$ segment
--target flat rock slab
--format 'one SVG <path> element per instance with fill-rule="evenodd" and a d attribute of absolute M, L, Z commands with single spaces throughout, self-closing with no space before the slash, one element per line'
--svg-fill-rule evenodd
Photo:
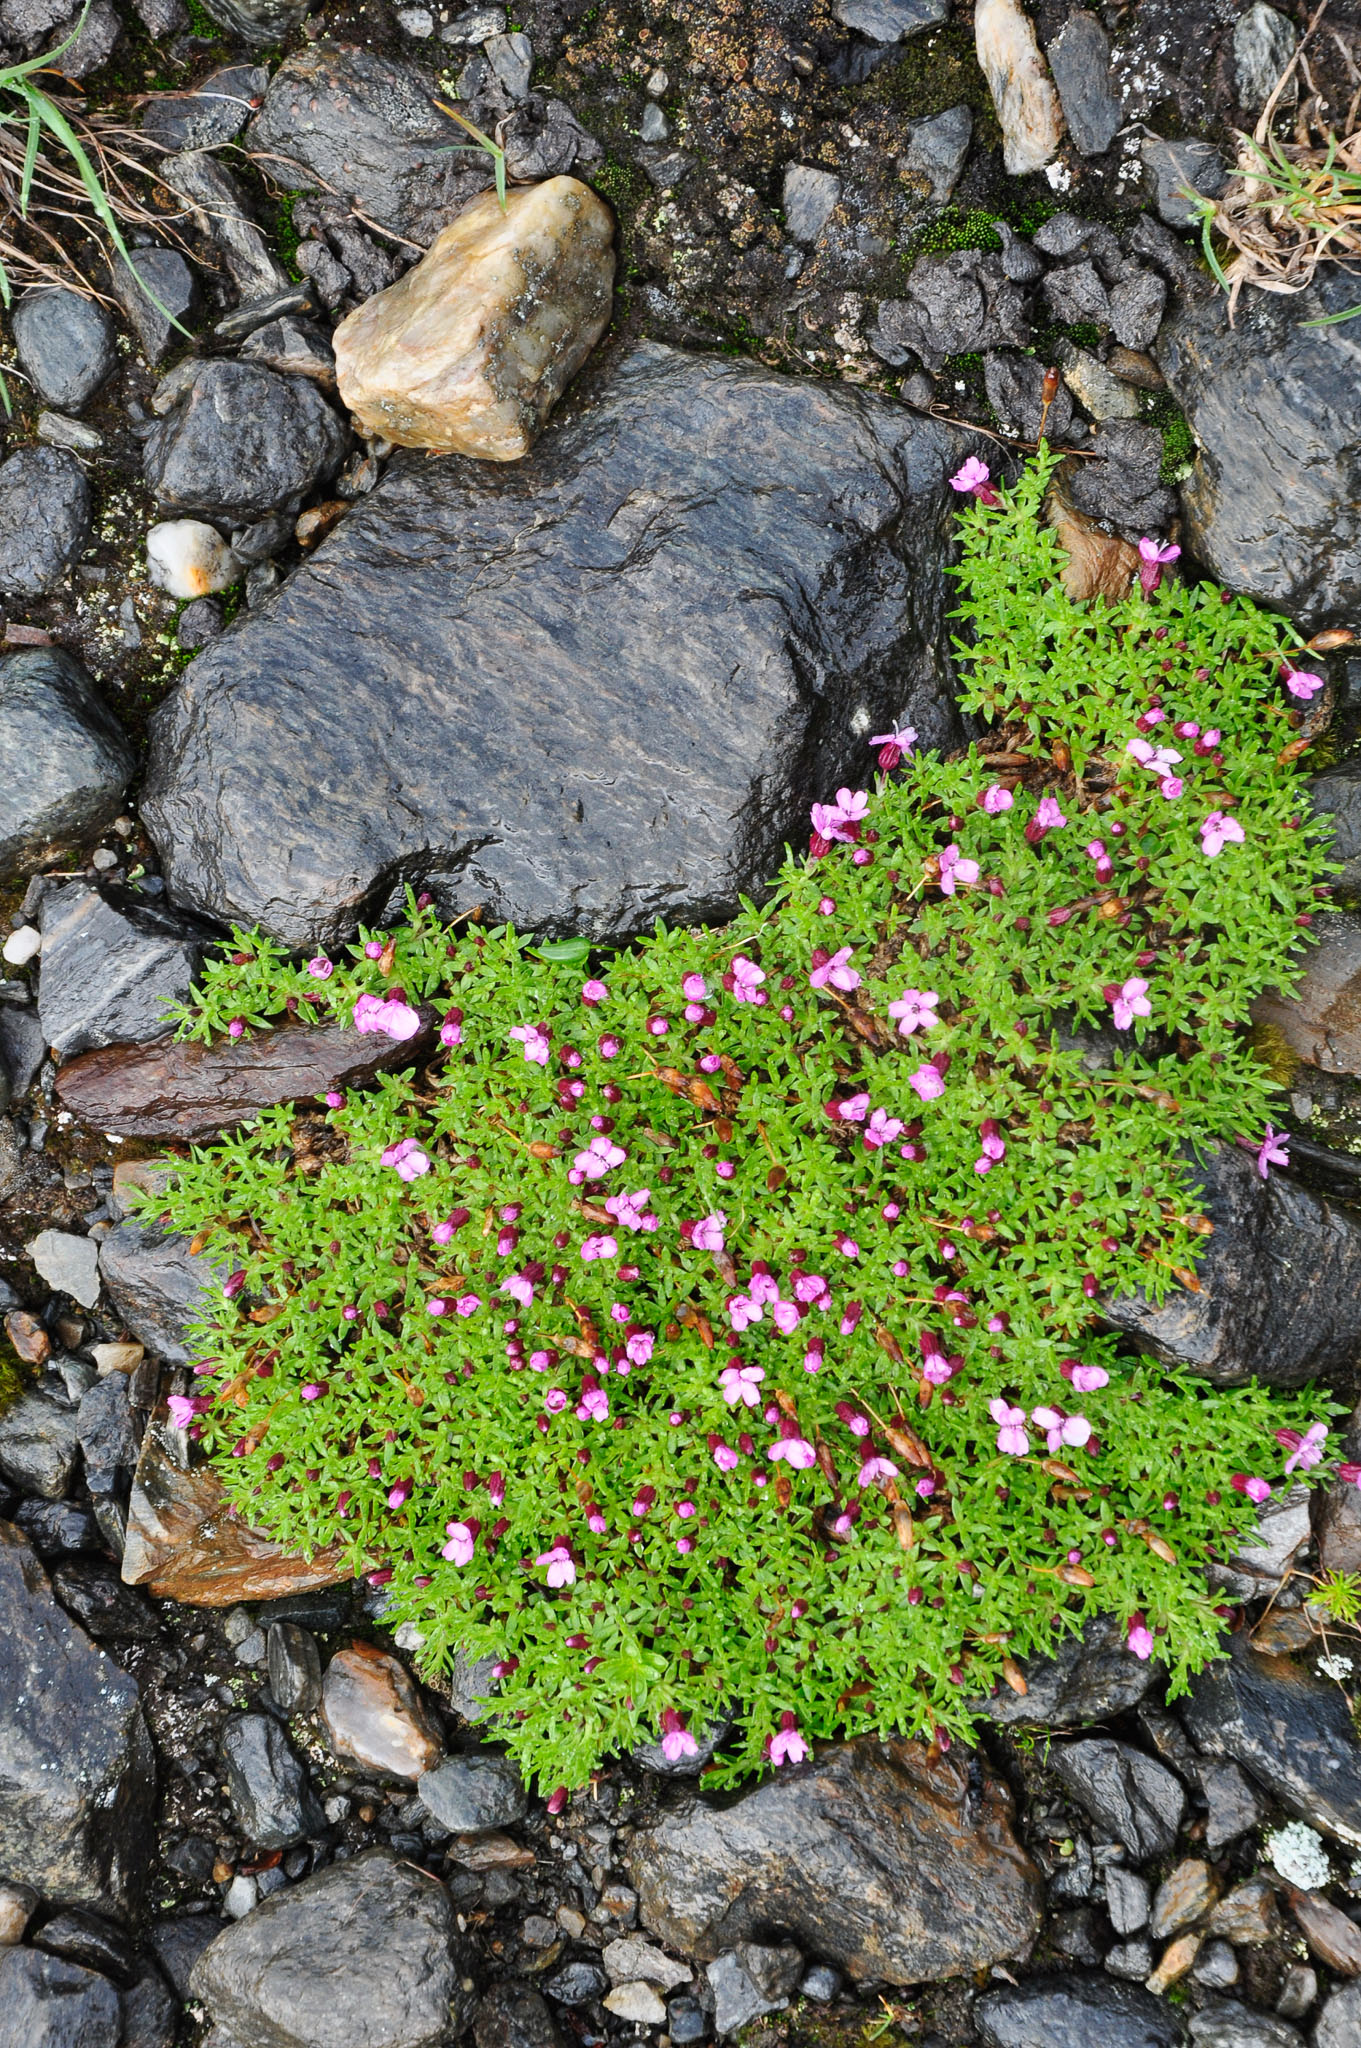
<path fill-rule="evenodd" d="M 1070 1794 L 1095 1821 L 1106 1839 L 1113 1834 L 1137 1861 L 1168 1854 L 1176 1839 L 1185 1808 L 1185 1795 L 1178 1778 L 1159 1761 L 1128 1745 L 1102 1736 L 1052 1747 L 1049 1764 Z"/>
<path fill-rule="evenodd" d="M 442 2048 L 462 2032 L 470 2015 L 451 1901 L 440 1881 L 376 1848 L 269 1897 L 204 1950 L 191 1971 L 191 1993 L 231 2035 L 255 2048 Z"/>
<path fill-rule="evenodd" d="M 1109 1977 L 1076 1972 L 1057 1978 L 1040 1978 L 988 1993 L 976 2002 L 972 2013 L 984 2048 L 1096 2048 L 1181 2048 L 1187 2038 L 1176 2010 L 1141 1986 L 1113 1983 Z"/>
<path fill-rule="evenodd" d="M 1320 920 L 1317 943 L 1306 956 L 1304 977 L 1293 996 L 1287 997 L 1272 989 L 1253 1005 L 1253 1021 L 1278 1030 L 1292 1054 L 1326 1073 L 1361 1074 L 1361 916 L 1340 912 Z"/>
<path fill-rule="evenodd" d="M 144 815 L 162 853 L 172 897 L 222 920 L 258 923 L 290 945 L 336 941 L 411 884 L 428 889 L 449 916 L 478 906 L 523 928 L 619 937 L 654 923 L 723 917 L 776 870 L 787 838 L 805 839 L 810 800 L 873 772 L 869 736 L 904 715 L 927 746 L 952 746 L 962 734 L 951 696 L 944 575 L 957 500 L 947 481 L 970 445 L 965 435 L 874 395 L 646 344 L 614 368 L 601 398 L 514 466 L 404 457 L 271 601 L 202 652 L 156 718 Z"/>
<path fill-rule="evenodd" d="M 114 817 L 135 763 L 133 749 L 84 668 L 66 653 L 54 648 L 23 651 L 0 660 L 0 873 L 38 861 L 50 849 L 97 830 Z"/>
<path fill-rule="evenodd" d="M 122 1045 L 91 1052 L 64 1065 L 57 1078 L 57 1096 L 82 1122 L 117 1136 L 193 1140 L 232 1130 L 274 1103 L 322 1098 L 328 1091 L 361 1086 L 382 1071 L 408 1064 L 428 1042 L 424 1037 L 404 1043 L 338 1026 L 297 1026 L 208 1045 L 192 1042 Z"/>
<path fill-rule="evenodd" d="M 188 1238 L 128 1221 L 112 1230 L 100 1244 L 99 1257 L 102 1276 L 125 1327 L 167 1364 L 186 1364 L 191 1358 L 189 1338 L 192 1325 L 226 1274 L 216 1269 L 208 1253 L 192 1254 Z"/>
<path fill-rule="evenodd" d="M 123 1914 L 134 1907 L 149 1864 L 155 1785 L 155 1756 L 141 1712 L 137 1685 L 73 1623 L 53 1598 L 47 1576 L 21 1533 L 0 1521 L 0 1636 L 5 1644 L 5 1683 L 0 1689 L 0 1878 L 34 1885 L 48 1901 Z"/>
<path fill-rule="evenodd" d="M 1361 437 L 1361 401 L 1355 369 L 1355 337 L 1348 323 L 1313 327 L 1304 323 L 1354 305 L 1353 279 L 1339 276 L 1288 299 L 1250 290 L 1241 297 L 1233 327 L 1228 327 L 1220 294 L 1192 299 L 1162 326 L 1156 356 L 1200 446 L 1192 477 L 1182 490 L 1186 542 L 1214 576 L 1309 621 L 1356 610 L 1361 597 L 1361 504 L 1353 485 Z"/>
<path fill-rule="evenodd" d="M 155 1038 L 173 1029 L 166 1013 L 172 1004 L 185 1000 L 201 963 L 205 944 L 213 935 L 156 905 L 138 902 L 130 893 L 104 893 L 79 881 L 47 888 L 41 907 L 42 952 L 38 1010 L 47 1042 L 62 1058 L 118 1042 Z"/>
<path fill-rule="evenodd" d="M 1190 1363 L 1216 1386 L 1236 1386 L 1251 1380 L 1288 1388 L 1350 1367 L 1361 1347 L 1361 1227 L 1350 1210 L 1325 1200 L 1276 1170 L 1263 1182 L 1250 1153 L 1227 1146 L 1194 1165 L 1193 1177 L 1205 1190 L 1200 1206 L 1215 1226 L 1198 1270 L 1201 1292 L 1175 1289 L 1156 1307 L 1140 1293 L 1103 1303 L 1103 1313 L 1114 1327 L 1142 1340 L 1161 1357 Z"/>
<path fill-rule="evenodd" d="M 117 1987 L 104 1976 L 75 1963 L 33 1949 L 12 1947 L 0 1951 L 0 2048 L 125 2048 L 123 2004 Z"/>
<path fill-rule="evenodd" d="M 353 1576 L 337 1547 L 316 1553 L 309 1559 L 289 1553 L 231 1513 L 222 1485 L 207 1467 L 190 1467 L 184 1436 L 167 1423 L 153 1422 L 145 1434 L 131 1494 L 121 1576 L 126 1584 L 144 1586 L 151 1597 L 210 1607 L 281 1598 L 340 1583 Z"/>
<path fill-rule="evenodd" d="M 1179 1709 L 1188 1732 L 1204 1755 L 1237 1762 L 1291 1813 L 1356 1849 L 1361 1847 L 1361 1747 L 1340 1686 L 1314 1677 L 1288 1657 L 1265 1656 L 1235 1635 L 1228 1658 L 1210 1664 L 1199 1674 Z"/>
<path fill-rule="evenodd" d="M 1162 1669 L 1156 1662 L 1143 1663 L 1129 1655 L 1124 1632 L 1113 1616 L 1099 1616 L 1088 1622 L 1080 1634 L 1065 1639 L 1052 1657 L 1021 1660 L 1020 1669 L 1029 1689 L 1023 1696 L 1002 1684 L 979 1709 L 989 1720 L 1004 1725 L 1069 1726 L 1103 1720 L 1139 1704 Z"/>
<path fill-rule="evenodd" d="M 858 1979 L 879 1979 L 896 1984 L 933 1981 L 1028 1953 L 1039 1927 L 1042 1882 L 1012 1831 L 1010 1794 L 958 1750 L 932 1760 L 919 1744 L 865 1739 L 824 1750 L 813 1764 L 781 1773 L 722 1808 L 701 1800 L 636 1835 L 627 1858 L 643 1924 L 671 1947 L 706 1961 L 773 1926 Z"/>

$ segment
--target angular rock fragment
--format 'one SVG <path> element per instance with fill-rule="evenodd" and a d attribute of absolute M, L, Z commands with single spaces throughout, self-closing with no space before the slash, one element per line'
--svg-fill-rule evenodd
<path fill-rule="evenodd" d="M 77 459 L 67 450 L 38 446 L 20 448 L 0 464 L 0 595 L 27 598 L 42 596 L 54 591 L 89 538 L 91 510 L 89 485 Z"/>
<path fill-rule="evenodd" d="M 265 1850 L 287 1847 L 324 1827 L 324 1817 L 308 1783 L 307 1776 L 282 1727 L 271 1715 L 250 1713 L 230 1716 L 222 1733 L 222 1750 L 228 1796 L 234 1817 L 245 1838 Z"/>
<path fill-rule="evenodd" d="M 898 161 L 898 169 L 914 179 L 925 180 L 932 204 L 939 207 L 948 203 L 963 171 L 973 133 L 973 115 L 967 104 L 962 103 L 930 117 L 908 124 L 904 150 Z"/>
<path fill-rule="evenodd" d="M 204 150 L 189 150 L 163 160 L 161 174 L 172 190 L 185 202 L 196 225 L 219 249 L 234 284 L 246 301 L 288 287 L 290 280 L 273 255 L 265 235 L 250 215 L 242 188 L 212 153 Z"/>
<path fill-rule="evenodd" d="M 99 1255 L 103 1279 L 126 1328 L 167 1364 L 184 1364 L 190 1361 L 189 1329 L 226 1276 L 207 1253 L 191 1254 L 187 1238 L 131 1221 L 116 1227 L 102 1241 Z"/>
<path fill-rule="evenodd" d="M 1160 219 L 1173 228 L 1193 225 L 1200 217 L 1195 203 L 1197 196 L 1216 197 L 1224 190 L 1228 173 L 1214 145 L 1194 138 L 1173 142 L 1151 135 L 1144 138 L 1141 148 L 1146 183 Z"/>
<path fill-rule="evenodd" d="M 1324 1073 L 1361 1074 L 1361 916 L 1340 912 L 1321 919 L 1316 928 L 1319 941 L 1304 955 L 1304 977 L 1289 998 L 1270 990 L 1253 1005 L 1253 1021 L 1278 1031 L 1293 1054 Z M 1320 809 L 1320 789 L 1335 778 L 1324 774 L 1315 783 L 1315 806 Z M 1344 785 L 1350 800 L 1353 784 Z"/>
<path fill-rule="evenodd" d="M 1339 1477 L 1314 1495 L 1314 1515 L 1320 1571 L 1361 1574 L 1361 1488 Z M 1347 1423 L 1341 1449 L 1341 1457 L 1349 1463 L 1361 1463 L 1361 1406 L 1357 1406 Z"/>
<path fill-rule="evenodd" d="M 90 1969 L 36 1949 L 12 1948 L 0 1951 L 0 2043 L 13 2048 L 124 2048 L 123 2008 L 118 1989 L 108 1978 Z"/>
<path fill-rule="evenodd" d="M 192 92 L 157 94 L 150 98 L 143 112 L 141 126 L 144 133 L 170 151 L 219 147 L 233 140 L 262 101 L 270 76 L 263 65 L 237 64 L 220 67 L 210 72 Z"/>
<path fill-rule="evenodd" d="M 989 86 L 1003 134 L 1003 163 L 1013 177 L 1039 171 L 1052 160 L 1060 145 L 1064 130 L 1064 117 L 1056 91 L 1038 47 L 1034 27 L 1017 0 L 978 0 L 973 13 L 977 59 Z"/>
<path fill-rule="evenodd" d="M 127 892 L 102 891 L 78 881 L 50 886 L 43 897 L 40 920 L 43 942 L 39 988 L 39 1013 L 47 1043 L 64 1058 L 117 1042 L 154 1039 L 172 1030 L 169 1007 L 186 999 L 212 934 L 182 917 Z"/>
<path fill-rule="evenodd" d="M 1141 1986 L 1115 1983 L 1098 1973 L 1075 1972 L 1061 1977 L 1032 1978 L 1025 1983 L 989 1991 L 975 2003 L 973 2014 L 984 2048 L 1096 2048 L 1183 2048 L 1184 2036 L 1176 2010 Z"/>
<path fill-rule="evenodd" d="M 16 351 L 41 400 L 65 414 L 79 414 L 112 371 L 116 358 L 113 323 L 102 304 L 67 289 L 38 289 L 25 294 L 14 309 L 12 320 Z"/>
<path fill-rule="evenodd" d="M 949 14 L 949 0 L 834 0 L 833 13 L 842 24 L 877 42 L 891 44 L 904 40 L 944 21 Z"/>
<path fill-rule="evenodd" d="M 27 1389 L 6 1404 L 0 1414 L 0 1472 L 25 1491 L 54 1502 L 67 1494 L 74 1476 L 78 1451 L 78 1426 L 75 1412 L 38 1389 Z"/>
<path fill-rule="evenodd" d="M 399 1661 L 369 1644 L 357 1642 L 336 1653 L 328 1665 L 322 1681 L 321 1717 L 331 1744 L 337 1755 L 352 1758 L 365 1768 L 401 1778 L 416 1779 L 435 1770 L 445 1756 L 440 1731 L 417 1688 Z"/>
<path fill-rule="evenodd" d="M 348 435 L 311 380 L 281 375 L 254 364 L 219 360 L 202 364 L 145 446 L 142 460 L 147 481 L 165 510 L 246 522 L 307 495 L 334 473 L 346 451 Z"/>
<path fill-rule="evenodd" d="M 474 200 L 440 236 L 425 258 L 388 289 L 366 300 L 334 332 L 336 375 L 341 396 L 364 432 L 404 445 L 500 461 L 518 460 L 534 443 L 550 411 L 609 323 L 615 262 L 613 215 L 589 187 L 569 177 L 509 192 L 504 212 L 493 193 Z"/>
<path fill-rule="evenodd" d="M 1082 156 L 1102 155 L 1110 146 L 1121 121 L 1120 101 L 1112 85 L 1109 72 L 1110 42 L 1097 15 L 1083 10 L 1071 12 L 1058 36 L 1047 45 L 1046 54 L 1072 140 Z"/>
<path fill-rule="evenodd" d="M 904 364 L 914 352 L 930 371 L 939 370 L 949 356 L 1010 345 L 1023 348 L 1030 342 L 1025 295 L 1006 274 L 1001 257 L 968 249 L 942 256 L 921 256 L 909 274 L 903 299 L 883 300 L 868 340 L 877 355 L 894 366 Z"/>
<path fill-rule="evenodd" d="M 181 335 L 198 311 L 199 293 L 196 275 L 180 251 L 166 248 L 138 248 L 133 257 L 135 275 L 120 255 L 113 264 L 113 289 L 128 320 L 137 335 L 148 364 L 157 365 L 176 335 Z"/>
<path fill-rule="evenodd" d="M 527 1808 L 527 1795 L 518 1771 L 510 1759 L 492 1754 L 471 1753 L 453 1756 L 423 1774 L 417 1784 L 417 1794 L 439 1824 L 458 1835 L 511 1825 L 523 1818 Z"/>
<path fill-rule="evenodd" d="M 1123 1630 L 1113 1617 L 1102 1616 L 1088 1622 L 1080 1634 L 1066 1638 L 1050 1658 L 1021 1660 L 1020 1668 L 1029 1689 L 1023 1696 L 1001 1684 L 979 1709 L 989 1720 L 1004 1725 L 1041 1725 L 1059 1727 L 1105 1720 L 1140 1703 L 1159 1673 L 1155 1662 L 1142 1663 L 1129 1655 Z"/>
<path fill-rule="evenodd" d="M 1167 1854 L 1175 1842 L 1185 1807 L 1184 1790 L 1170 1770 L 1141 1751 L 1103 1736 L 1055 1746 L 1050 1753 L 1049 1764 L 1065 1787 L 1097 1824 L 1120 1840 L 1136 1860 Z"/>

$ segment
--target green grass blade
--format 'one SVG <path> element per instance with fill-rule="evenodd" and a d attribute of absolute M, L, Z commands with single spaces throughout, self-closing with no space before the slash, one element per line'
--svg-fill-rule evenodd
<path fill-rule="evenodd" d="M 29 103 L 28 112 L 29 116 L 25 155 L 21 176 L 19 209 L 22 217 L 27 218 L 29 199 L 42 131 L 41 119 L 36 109 Z"/>

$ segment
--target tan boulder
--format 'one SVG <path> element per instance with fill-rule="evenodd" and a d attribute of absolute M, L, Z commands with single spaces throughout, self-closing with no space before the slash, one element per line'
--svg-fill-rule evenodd
<path fill-rule="evenodd" d="M 403 445 L 500 461 L 517 460 L 529 451 L 550 410 L 609 324 L 615 263 L 613 213 L 586 184 L 560 175 L 534 186 L 510 189 L 504 213 L 494 192 L 478 197 L 440 234 L 426 256 L 391 287 L 369 299 L 342 322 L 333 335 L 340 395 L 364 431 Z"/>

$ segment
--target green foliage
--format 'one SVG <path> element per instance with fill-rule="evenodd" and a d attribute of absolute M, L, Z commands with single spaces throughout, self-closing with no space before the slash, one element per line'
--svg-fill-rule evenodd
<path fill-rule="evenodd" d="M 1160 468 L 1160 476 L 1163 483 L 1171 487 L 1181 480 L 1196 455 L 1196 444 L 1184 413 L 1170 393 L 1152 393 L 1144 395 L 1144 417 L 1158 427 L 1163 438 L 1163 452 Z"/>
<path fill-rule="evenodd" d="M 1342 1626 L 1354 1626 L 1361 1621 L 1361 1576 L 1341 1571 L 1328 1571 L 1320 1580 L 1311 1598 L 1311 1606 L 1321 1609 L 1331 1620 Z"/>
<path fill-rule="evenodd" d="M 1219 1622 L 1201 1570 L 1255 1520 L 1235 1477 L 1281 1478 L 1280 1427 L 1302 1430 L 1331 1404 L 1250 1386 L 1223 1393 L 1126 1350 L 1094 1326 L 1097 1295 L 1188 1284 L 1205 1229 L 1187 1156 L 1217 1141 L 1260 1142 L 1274 1092 L 1240 1027 L 1261 988 L 1290 985 L 1324 859 L 1294 761 L 1280 759 L 1295 727 L 1278 687 L 1289 627 L 1204 585 L 1082 609 L 1058 588 L 1058 542 L 1038 521 L 1048 455 L 993 509 L 971 502 L 960 518 L 964 696 L 991 736 L 953 760 L 909 754 L 822 857 L 790 856 L 768 900 L 720 930 L 660 930 L 596 967 L 505 930 L 452 933 L 414 899 L 404 926 L 307 965 L 242 932 L 208 975 L 181 1028 L 266 1030 L 285 1010 L 348 1019 L 362 997 L 444 1020 L 434 1058 L 308 1115 L 282 1106 L 179 1166 L 173 1191 L 148 1203 L 235 1271 L 201 1331 L 204 1437 L 241 1512 L 292 1546 L 338 1543 L 422 1635 L 427 1670 L 494 1653 L 499 1733 L 540 1784 L 581 1783 L 604 1754 L 739 1710 L 740 1721 L 708 1782 L 733 1783 L 790 1740 L 869 1730 L 967 1733 L 970 1700 L 1095 1613 L 1151 1629 L 1177 1689 L 1218 1647 Z M 1184 755 L 1180 795 L 1128 755 L 1139 722 Z M 1245 836 L 1207 858 L 1200 829 L 1211 812 L 1232 812 Z M 1113 1030 L 1113 996 L 1146 981 L 1149 1014 Z M 1200 756 L 1175 727 L 1221 728 Z M 1052 798 L 1067 822 L 1038 834 L 1038 807 Z M 907 990 L 934 991 L 907 1036 Z"/>

